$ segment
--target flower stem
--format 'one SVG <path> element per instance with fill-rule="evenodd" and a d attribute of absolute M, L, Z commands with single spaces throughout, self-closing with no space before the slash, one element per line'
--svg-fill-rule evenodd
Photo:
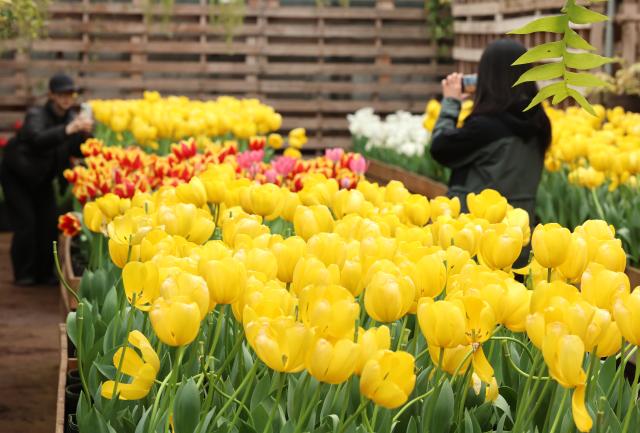
<path fill-rule="evenodd" d="M 237 396 L 251 379 L 252 381 L 258 367 L 258 363 L 259 362 L 255 361 L 250 371 L 237 388 L 236 388 L 231 396 L 216 414 L 209 425 L 215 425 L 220 416 L 225 412 Z"/>
<path fill-rule="evenodd" d="M 405 315 L 402 321 L 402 325 L 401 325 L 396 346 L 396 351 L 400 350 L 401 348 L 403 337 L 404 330 L 406 326 L 408 315 Z"/>
<path fill-rule="evenodd" d="M 80 301 L 79 295 L 69 284 L 64 277 L 61 267 L 58 252 L 57 245 L 57 241 L 53 241 L 53 249 L 54 261 L 58 275 L 60 281 L 68 292 L 77 300 L 75 301 Z"/>
<path fill-rule="evenodd" d="M 294 432 L 295 433 L 300 433 L 304 427 L 307 421 L 307 419 L 310 414 L 312 410 L 316 405 L 319 398 L 322 384 L 318 382 L 318 385 L 312 397 L 309 405 L 305 408 L 304 412 L 303 412 Z"/>
<path fill-rule="evenodd" d="M 360 414 L 366 407 L 367 403 L 368 403 L 367 400 L 363 400 L 358 408 L 343 424 L 338 433 L 344 433 L 346 430 L 350 425 Z"/>
<path fill-rule="evenodd" d="M 268 420 L 262 433 L 268 433 L 271 429 L 271 425 L 277 409 L 278 409 L 282 392 L 283 386 L 284 377 L 284 373 L 278 372 L 276 381 L 277 383 L 277 391 L 275 401 L 273 406 L 270 412 Z"/>
<path fill-rule="evenodd" d="M 132 320 L 135 310 L 136 309 L 131 305 L 129 312 L 126 325 L 125 332 L 125 340 L 121 347 L 122 349 L 122 355 L 119 361 L 116 372 L 114 388 L 111 397 L 111 399 L 118 396 L 117 391 L 121 378 L 122 367 L 126 353 L 128 349 L 128 338 L 129 334 L 132 324 Z M 135 298 L 136 294 L 134 292 L 132 301 L 132 305 L 135 304 Z"/>
<path fill-rule="evenodd" d="M 634 379 L 632 387 L 632 390 L 627 409 L 627 412 L 625 416 L 623 428 L 622 433 L 627 433 L 630 423 L 632 416 L 633 411 L 633 407 L 637 402 L 638 386 L 638 382 L 640 375 L 640 352 L 636 354 L 636 359 Z"/>
<path fill-rule="evenodd" d="M 165 421 L 165 431 L 169 432 L 169 423 L 171 418 L 173 414 L 173 410 L 174 402 L 176 391 L 175 392 L 176 383 L 179 371 L 184 353 L 187 346 L 179 346 L 176 361 L 172 370 L 170 387 L 169 388 L 169 408 L 167 418 Z"/>
<path fill-rule="evenodd" d="M 77 330 L 77 348 L 76 348 L 78 359 L 78 370 L 83 390 L 87 396 L 87 398 L 91 399 L 91 395 L 89 392 L 86 378 L 84 374 L 83 362 L 83 358 L 84 348 L 82 343 L 83 341 L 83 333 L 84 311 L 84 302 L 79 302 L 77 309 L 77 318 L 76 322 Z"/>
<path fill-rule="evenodd" d="M 565 414 L 564 409 L 566 399 L 569 393 L 569 389 L 565 389 L 564 391 L 563 389 L 563 394 L 559 409 L 556 415 L 556 417 L 551 427 L 550 432 L 551 433 L 555 433 L 556 430 L 560 423 L 560 421 Z"/>
<path fill-rule="evenodd" d="M 591 188 L 591 192 L 594 202 L 598 215 L 602 220 L 606 220 L 603 209 L 600 202 L 596 192 L 595 188 Z"/>

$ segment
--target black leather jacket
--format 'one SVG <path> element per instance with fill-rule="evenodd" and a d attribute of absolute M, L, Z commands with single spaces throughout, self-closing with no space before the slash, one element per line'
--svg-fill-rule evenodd
<path fill-rule="evenodd" d="M 69 166 L 70 155 L 81 157 L 80 146 L 89 136 L 83 133 L 67 135 L 65 129 L 67 124 L 71 122 L 77 113 L 75 109 L 70 110 L 62 116 L 58 116 L 55 112 L 51 101 L 42 106 L 32 108 L 28 111 L 23 125 L 15 137 L 11 138 L 5 149 L 2 164 L 2 169 L 32 186 L 37 186 L 47 182 L 51 182 L 56 176 L 60 176 L 63 170 Z"/>

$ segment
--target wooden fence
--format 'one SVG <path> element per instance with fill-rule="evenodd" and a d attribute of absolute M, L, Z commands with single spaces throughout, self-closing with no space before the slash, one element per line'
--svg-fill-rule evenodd
<path fill-rule="evenodd" d="M 448 49 L 452 41 L 431 39 L 422 4 L 394 4 L 392 0 L 378 0 L 367 7 L 314 6 L 282 6 L 270 0 L 257 0 L 245 6 L 244 19 L 229 42 L 222 27 L 211 24 L 210 7 L 202 0 L 197 4 L 176 4 L 167 22 L 145 22 L 146 9 L 140 1 L 98 3 L 82 0 L 73 2 L 56 1 L 51 5 L 46 37 L 33 43 L 30 49 L 22 52 L 10 44 L 0 60 L 0 133 L 6 135 L 14 122 L 22 118 L 26 106 L 41 100 L 46 93 L 47 78 L 54 72 L 65 71 L 76 77 L 79 85 L 86 89 L 86 98 L 107 97 L 138 98 L 145 89 L 209 100 L 220 95 L 256 97 L 275 107 L 284 117 L 284 130 L 299 126 L 307 128 L 312 148 L 349 145 L 346 114 L 369 105 L 384 114 L 401 109 L 422 112 L 427 100 L 439 92 L 439 79 L 453 69 Z M 160 6 L 151 12 L 160 13 Z"/>

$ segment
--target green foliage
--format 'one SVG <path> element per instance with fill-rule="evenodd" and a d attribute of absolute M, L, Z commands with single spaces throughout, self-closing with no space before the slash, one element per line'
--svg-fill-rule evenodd
<path fill-rule="evenodd" d="M 21 43 L 28 42 L 41 36 L 43 32 L 44 24 L 46 18 L 49 0 L 0 0 L 0 41 L 4 40 L 13 39 Z"/>
<path fill-rule="evenodd" d="M 519 65 L 541 62 L 546 63 L 526 71 L 514 85 L 532 81 L 550 80 L 560 78 L 561 81 L 544 86 L 527 107 L 525 111 L 547 99 L 552 97 L 552 104 L 557 104 L 569 97 L 573 99 L 582 107 L 590 113 L 595 115 L 594 107 L 574 87 L 602 87 L 606 85 L 604 81 L 590 73 L 584 72 L 577 73 L 570 70 L 588 70 L 596 68 L 613 61 L 613 59 L 583 51 L 593 51 L 595 48 L 574 31 L 569 25 L 574 24 L 591 24 L 608 20 L 606 16 L 582 6 L 576 4 L 575 0 L 567 0 L 561 15 L 539 18 L 518 29 L 508 32 L 512 34 L 529 34 L 537 32 L 549 32 L 563 35 L 560 40 L 543 44 L 530 49 L 512 64 Z M 572 52 L 568 49 L 582 50 L 582 52 Z"/>

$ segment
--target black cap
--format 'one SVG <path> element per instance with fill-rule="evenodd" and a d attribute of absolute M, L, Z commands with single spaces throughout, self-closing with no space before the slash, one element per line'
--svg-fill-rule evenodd
<path fill-rule="evenodd" d="M 63 73 L 60 73 L 53 76 L 49 81 L 49 89 L 51 93 L 66 93 L 77 92 L 78 90 L 74 83 L 73 79 L 69 76 Z"/>

